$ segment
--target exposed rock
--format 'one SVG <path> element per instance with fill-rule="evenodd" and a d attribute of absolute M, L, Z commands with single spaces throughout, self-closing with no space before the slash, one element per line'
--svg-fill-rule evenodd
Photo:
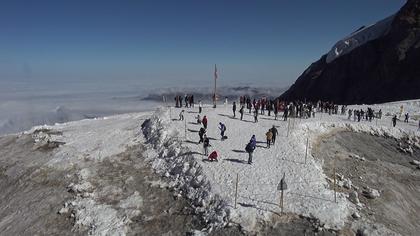
<path fill-rule="evenodd" d="M 345 179 L 343 182 L 343 187 L 348 188 L 346 189 L 351 189 L 352 185 L 352 181 L 349 179 Z"/>
<path fill-rule="evenodd" d="M 385 26 L 386 30 L 381 31 L 379 37 L 371 40 L 332 60 L 327 60 L 327 54 L 323 55 L 319 60 L 311 64 L 288 90 L 279 97 L 283 100 L 293 100 L 297 99 L 311 101 L 326 100 L 341 104 L 368 104 L 420 98 L 420 67 L 418 63 L 420 59 L 420 0 L 409 0 L 394 16 L 391 23 Z M 345 42 L 352 40 L 351 36 L 345 38 Z"/>
<path fill-rule="evenodd" d="M 353 218 L 355 219 L 359 219 L 361 216 L 358 212 L 354 212 L 352 215 Z"/>
<path fill-rule="evenodd" d="M 373 199 L 378 198 L 380 195 L 379 191 L 375 189 L 367 187 L 367 189 L 365 190 L 363 190 L 363 195 L 368 198 Z"/>
<path fill-rule="evenodd" d="M 361 161 L 364 161 L 367 160 L 363 157 L 358 156 L 360 155 L 355 154 L 351 154 L 350 157 L 354 158 Z"/>
<path fill-rule="evenodd" d="M 357 205 L 361 202 L 359 200 L 358 193 L 355 191 L 351 191 L 353 192 L 350 192 L 349 196 L 349 200 L 353 203 Z"/>
<path fill-rule="evenodd" d="M 69 211 L 69 209 L 65 207 L 64 207 L 60 209 L 58 213 L 61 214 L 67 214 Z"/>

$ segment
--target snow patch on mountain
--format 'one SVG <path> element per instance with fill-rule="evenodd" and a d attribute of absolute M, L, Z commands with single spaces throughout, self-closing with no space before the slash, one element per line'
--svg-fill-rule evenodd
<path fill-rule="evenodd" d="M 350 52 L 356 48 L 368 42 L 376 39 L 383 36 L 389 31 L 390 27 L 395 15 L 392 15 L 376 23 L 366 27 L 362 27 L 353 33 L 341 40 L 336 43 L 328 53 L 326 58 L 326 62 L 330 63 L 339 57 L 346 54 Z"/>

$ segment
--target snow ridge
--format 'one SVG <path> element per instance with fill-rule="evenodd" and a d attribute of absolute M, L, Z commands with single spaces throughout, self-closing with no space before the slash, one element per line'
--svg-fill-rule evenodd
<path fill-rule="evenodd" d="M 368 42 L 383 36 L 387 33 L 390 27 L 395 15 L 392 15 L 374 24 L 367 27 L 363 27 L 341 40 L 336 43 L 328 53 L 326 58 L 326 62 L 330 63 L 337 58 L 350 52 L 356 48 Z"/>
<path fill-rule="evenodd" d="M 215 228 L 222 227 L 226 224 L 229 217 L 229 212 L 225 202 L 221 199 L 219 195 L 211 193 L 211 187 L 209 182 L 203 174 L 202 167 L 196 162 L 188 148 L 181 146 L 181 142 L 177 137 L 179 136 L 178 131 L 169 129 L 170 119 L 169 110 L 160 107 L 151 118 L 145 121 L 142 125 L 143 132 L 148 144 L 152 145 L 154 149 L 149 155 L 149 158 L 152 163 L 152 167 L 160 174 L 169 179 L 169 187 L 178 193 L 178 196 L 184 196 L 191 201 L 196 214 L 204 220 L 207 226 L 206 231 L 210 231 Z"/>

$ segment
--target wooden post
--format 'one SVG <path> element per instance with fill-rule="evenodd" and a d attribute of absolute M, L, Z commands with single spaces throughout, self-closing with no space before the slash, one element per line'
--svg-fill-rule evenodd
<path fill-rule="evenodd" d="M 284 211 L 284 191 L 282 188 L 281 193 L 280 201 L 281 213 L 285 212 Z"/>
<path fill-rule="evenodd" d="M 185 141 L 187 138 L 187 125 L 185 117 L 184 118 L 184 129 Z"/>
<path fill-rule="evenodd" d="M 309 142 L 309 133 L 308 133 L 306 145 L 305 158 L 305 165 L 307 161 L 308 146 Z"/>
<path fill-rule="evenodd" d="M 237 204 L 237 200 L 238 188 L 239 177 L 239 174 L 237 173 L 236 179 L 235 192 L 235 198 L 234 207 L 236 210 L 237 206 L 236 208 Z"/>
<path fill-rule="evenodd" d="M 335 159 L 334 161 L 333 173 L 334 177 L 333 175 L 334 181 L 334 187 L 333 185 L 334 191 L 334 199 L 335 203 L 337 203 L 337 199 L 336 186 L 336 172 L 335 163 Z"/>

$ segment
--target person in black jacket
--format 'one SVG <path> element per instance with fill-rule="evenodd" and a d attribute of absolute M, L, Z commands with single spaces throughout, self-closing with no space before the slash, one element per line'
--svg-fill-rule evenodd
<path fill-rule="evenodd" d="M 233 108 L 232 106 L 233 114 L 234 119 L 236 116 L 236 102 L 233 102 Z"/>
<path fill-rule="evenodd" d="M 243 120 L 244 108 L 244 106 L 242 105 L 239 111 L 240 115 L 241 113 L 241 118 L 239 119 Z"/>
<path fill-rule="evenodd" d="M 248 164 L 252 164 L 252 161 L 253 153 L 256 147 L 256 142 L 255 135 L 253 135 L 251 139 L 247 145 L 246 145 L 245 149 L 248 154 L 249 154 L 248 159 Z"/>
<path fill-rule="evenodd" d="M 204 155 L 207 156 L 208 154 L 208 147 L 210 146 L 209 139 L 205 133 L 204 135 L 203 147 L 204 149 Z"/>
<path fill-rule="evenodd" d="M 204 142 L 204 136 L 206 132 L 207 131 L 203 128 L 205 127 L 201 127 L 198 133 L 199 135 L 199 137 L 200 139 L 198 143 L 200 144 L 200 143 Z"/>
<path fill-rule="evenodd" d="M 274 124 L 273 126 L 270 130 L 272 133 L 272 144 L 274 145 L 275 144 L 276 136 L 278 135 L 278 131 L 275 127 Z"/>

